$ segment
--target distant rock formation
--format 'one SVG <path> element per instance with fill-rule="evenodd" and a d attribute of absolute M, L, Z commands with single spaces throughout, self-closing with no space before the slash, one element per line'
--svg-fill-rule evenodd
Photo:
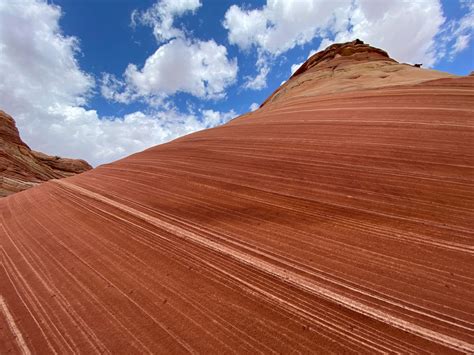
<path fill-rule="evenodd" d="M 281 102 L 291 98 L 344 92 L 349 91 L 381 88 L 396 85 L 416 84 L 427 80 L 448 77 L 456 77 L 453 75 L 433 70 L 419 70 L 420 68 L 412 65 L 399 63 L 393 59 L 383 50 L 369 45 L 360 40 L 356 40 L 351 42 L 334 44 L 322 51 L 316 53 L 300 66 L 287 82 L 280 86 L 261 106 L 266 105 L 271 102 Z"/>
<path fill-rule="evenodd" d="M 357 40 L 351 42 L 334 44 L 322 51 L 318 52 L 313 55 L 304 63 L 301 66 L 292 76 L 293 78 L 315 67 L 319 70 L 325 65 L 332 69 L 343 63 L 364 62 L 382 60 L 393 62 L 397 62 L 389 57 L 388 53 L 383 50 L 376 48 L 366 44 L 362 41 L 357 39 Z M 340 58 L 336 63 L 334 60 Z"/>
<path fill-rule="evenodd" d="M 11 116 L 0 110 L 0 197 L 4 197 L 16 192 L 24 190 L 51 179 L 61 178 L 71 176 L 92 169 L 92 168 L 85 160 L 61 158 L 56 156 L 52 156 L 31 150 L 21 139 L 14 120 Z"/>

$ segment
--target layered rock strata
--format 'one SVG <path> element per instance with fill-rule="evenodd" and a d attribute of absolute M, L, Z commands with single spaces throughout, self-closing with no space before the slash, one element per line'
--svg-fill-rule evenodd
<path fill-rule="evenodd" d="M 397 63 L 380 50 L 355 42 L 333 46 L 312 58 L 258 110 L 219 127 L 195 133 L 70 178 L 51 181 L 0 201 L 0 352 L 169 353 L 205 352 L 222 353 L 376 353 L 474 353 L 474 307 L 473 296 L 474 212 L 474 77 L 454 76 Z"/>

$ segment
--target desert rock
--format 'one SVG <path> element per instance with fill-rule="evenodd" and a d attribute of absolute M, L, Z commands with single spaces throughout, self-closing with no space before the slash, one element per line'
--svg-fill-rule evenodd
<path fill-rule="evenodd" d="M 13 118 L 4 112 L 0 110 L 0 198 L 16 192 L 22 191 L 43 182 L 53 179 L 61 178 L 74 175 L 91 169 L 92 168 L 88 163 L 83 160 L 69 159 L 51 156 L 38 152 L 32 150 L 21 140 L 20 135 Z"/>
<path fill-rule="evenodd" d="M 474 77 L 460 77 L 397 63 L 381 50 L 356 42 L 331 46 L 311 59 L 259 109 L 215 128 L 191 134 L 82 174 L 46 183 L 0 200 L 0 352 L 69 353 L 73 352 L 152 353 L 294 353 L 439 353 L 474 352 L 473 254 L 474 158 Z"/>

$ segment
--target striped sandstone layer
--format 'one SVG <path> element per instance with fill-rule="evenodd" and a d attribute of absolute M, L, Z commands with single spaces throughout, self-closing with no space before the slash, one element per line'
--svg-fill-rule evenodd
<path fill-rule="evenodd" d="M 360 353 L 391 352 L 441 353 L 474 352 L 474 241 L 473 236 L 474 168 L 474 77 L 457 77 L 400 64 L 368 46 L 365 58 L 359 41 L 341 45 L 349 55 L 335 55 L 323 63 L 298 72 L 260 109 L 216 128 L 201 131 L 67 179 L 55 180 L 0 200 L 0 353 L 80 352 L 145 353 L 230 352 L 249 353 L 331 352 Z M 325 75 L 332 62 L 345 60 L 332 80 Z M 387 84 L 371 71 L 389 73 L 391 85 Z M 360 77 L 347 79 L 343 75 L 360 71 Z M 309 80 L 294 84 L 306 76 Z"/>

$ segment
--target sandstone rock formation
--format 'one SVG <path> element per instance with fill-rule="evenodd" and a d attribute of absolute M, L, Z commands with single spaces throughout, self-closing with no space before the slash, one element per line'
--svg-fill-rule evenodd
<path fill-rule="evenodd" d="M 331 45 L 326 49 L 313 55 L 293 74 L 291 78 L 273 93 L 262 105 L 272 102 L 283 102 L 288 99 L 299 97 L 312 96 L 321 94 L 338 93 L 349 91 L 383 88 L 389 86 L 415 84 L 432 79 L 455 77 L 454 75 L 433 70 L 421 70 L 417 67 L 407 64 L 403 64 L 391 59 L 385 51 L 368 45 L 359 40 L 351 42 Z"/>
<path fill-rule="evenodd" d="M 69 353 L 73 352 L 168 353 L 202 352 L 278 353 L 381 353 L 474 353 L 473 253 L 474 153 L 474 77 L 459 77 L 396 63 L 382 51 L 357 43 L 334 46 L 311 59 L 258 110 L 222 126 L 192 134 L 80 175 L 53 181 L 0 200 L 0 352 Z"/>
<path fill-rule="evenodd" d="M 310 58 L 294 73 L 290 79 L 276 90 L 262 105 L 272 102 L 283 102 L 287 99 L 358 90 L 374 89 L 397 85 L 413 85 L 427 80 L 434 79 L 456 77 L 452 75 L 434 70 L 422 70 L 412 65 L 399 63 L 388 56 L 387 52 L 370 46 L 359 40 L 353 42 L 334 44 L 323 51 L 316 53 Z"/>
<path fill-rule="evenodd" d="M 24 190 L 51 179 L 55 179 L 74 175 L 91 169 L 92 167 L 86 162 L 82 160 L 55 157 L 31 150 L 21 139 L 13 118 L 0 110 L 0 197 L 2 197 Z"/>

